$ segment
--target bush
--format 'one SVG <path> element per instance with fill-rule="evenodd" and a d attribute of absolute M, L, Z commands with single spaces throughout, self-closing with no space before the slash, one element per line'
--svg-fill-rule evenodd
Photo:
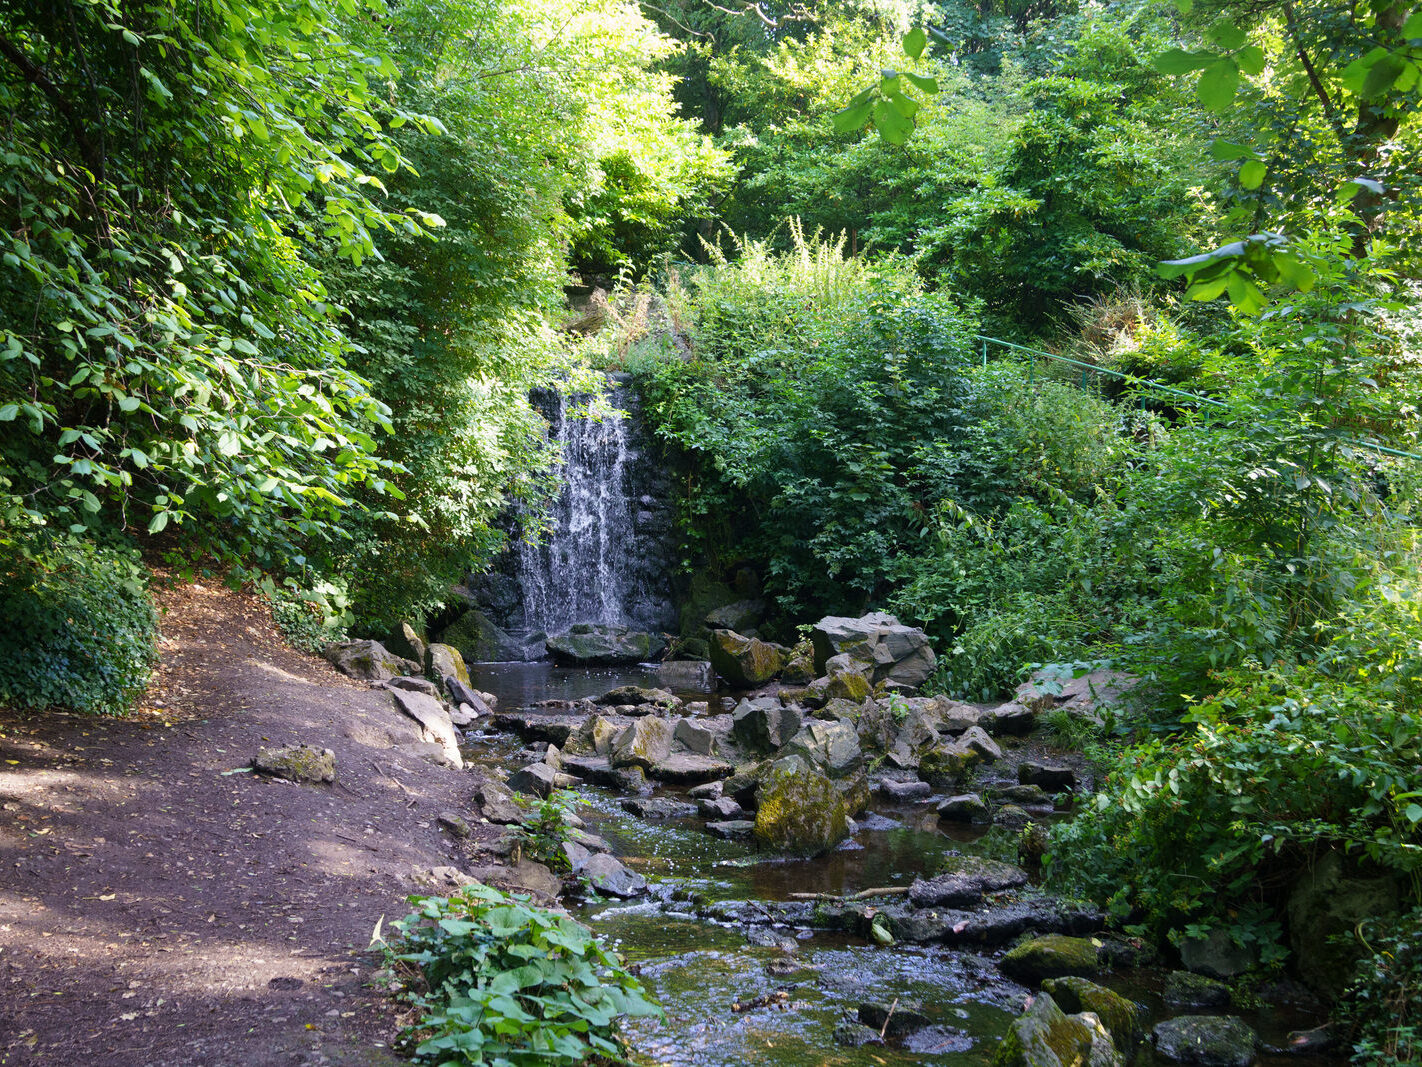
<path fill-rule="evenodd" d="M 146 687 L 155 657 L 156 614 L 147 589 L 146 576 L 134 553 L 67 541 L 32 550 L 9 543 L 0 564 L 0 616 L 6 623 L 0 634 L 0 703 L 19 708 L 66 707 L 93 714 L 124 714 Z"/>
<path fill-rule="evenodd" d="M 405 1032 L 417 1061 L 444 1065 L 521 1064 L 578 1064 L 597 1054 L 623 1062 L 626 1054 L 615 1033 L 619 1017 L 659 1015 L 660 1010 L 637 981 L 589 930 L 568 917 L 528 905 L 526 897 L 511 896 L 475 883 L 452 897 L 411 897 L 417 910 L 395 925 L 401 940 L 389 953 L 394 966 L 414 969 L 408 998 L 423 1017 Z"/>
<path fill-rule="evenodd" d="M 257 583 L 260 593 L 270 606 L 274 623 L 285 639 L 295 647 L 311 653 L 319 653 L 330 643 L 346 640 L 348 627 L 355 621 L 350 609 L 350 598 L 343 584 L 329 581 L 316 581 L 306 588 L 290 577 L 280 586 L 269 575 Z"/>
<path fill-rule="evenodd" d="M 1373 1067 L 1404 1067 L 1422 1062 L 1422 907 L 1382 927 L 1366 923 L 1359 933 L 1370 953 L 1360 961 L 1344 1000 L 1344 1018 L 1354 1027 L 1353 1063 Z"/>

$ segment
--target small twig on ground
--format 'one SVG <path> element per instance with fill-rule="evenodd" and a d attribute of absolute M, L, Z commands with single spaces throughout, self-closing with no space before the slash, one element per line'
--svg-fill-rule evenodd
<path fill-rule="evenodd" d="M 898 1000 L 898 996 L 895 996 L 879 1032 L 879 1036 L 882 1040 L 885 1035 L 888 1025 L 896 1008 Z"/>

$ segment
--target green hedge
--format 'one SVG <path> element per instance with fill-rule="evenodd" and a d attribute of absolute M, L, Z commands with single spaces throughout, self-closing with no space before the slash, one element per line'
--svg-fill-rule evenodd
<path fill-rule="evenodd" d="M 0 562 L 0 616 L 6 624 L 0 631 L 0 704 L 22 708 L 60 706 L 95 714 L 124 714 L 146 687 L 155 658 L 156 614 L 148 592 L 145 572 L 132 553 L 72 542 L 64 542 L 27 552 L 11 544 Z"/>

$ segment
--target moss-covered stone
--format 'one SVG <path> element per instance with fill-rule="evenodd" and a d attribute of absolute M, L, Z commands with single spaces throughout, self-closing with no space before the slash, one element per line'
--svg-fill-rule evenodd
<path fill-rule="evenodd" d="M 1249 1067 L 1255 1060 L 1257 1037 L 1254 1031 L 1240 1019 L 1232 1016 L 1185 1016 L 1156 1024 L 1152 1038 L 1157 1054 L 1169 1061 L 1201 1067 Z"/>
<path fill-rule="evenodd" d="M 1118 1048 L 1129 1048 L 1142 1035 L 1144 1010 L 1142 1006 L 1111 990 L 1076 975 L 1045 980 L 1041 988 L 1052 996 L 1063 1010 L 1069 1013 L 1093 1012 L 1110 1033 Z"/>
<path fill-rule="evenodd" d="M 762 775 L 758 792 L 758 806 L 754 829 L 755 838 L 778 852 L 809 856 L 821 854 L 831 849 L 847 836 L 849 815 L 847 803 L 834 782 L 800 757 L 792 756 L 775 761 Z"/>
<path fill-rule="evenodd" d="M 1055 934 L 1048 934 L 1025 942 L 1009 951 L 1000 962 L 1000 969 L 1009 976 L 1025 983 L 1035 983 L 1044 979 L 1071 976 L 1094 976 L 1102 970 L 1099 960 L 1100 943 L 1094 939 Z"/>
<path fill-rule="evenodd" d="M 453 677 L 467 686 L 472 684 L 465 662 L 461 653 L 451 645 L 437 642 L 431 644 L 427 651 L 425 667 L 428 674 L 442 682 L 446 678 Z"/>
<path fill-rule="evenodd" d="M 299 744 L 275 749 L 261 748 L 252 762 L 253 769 L 261 773 L 296 782 L 330 783 L 335 781 L 335 755 L 330 749 L 316 749 L 303 744 Z"/>
<path fill-rule="evenodd" d="M 992 1061 L 993 1067 L 1122 1067 L 1124 1060 L 1103 1024 L 1091 1014 L 1065 1014 L 1049 994 L 1043 993 L 1036 997 L 1027 1011 L 1011 1024 Z"/>
<path fill-rule="evenodd" d="M 710 642 L 710 660 L 717 673 L 730 685 L 737 688 L 753 688 L 763 685 L 773 679 L 784 664 L 784 654 L 781 647 L 723 629 L 712 631 Z"/>
<path fill-rule="evenodd" d="M 653 716 L 647 716 L 638 719 L 620 733 L 611 747 L 611 762 L 614 767 L 639 767 L 645 770 L 666 759 L 670 753 L 673 736 L 673 726 L 668 720 Z"/>

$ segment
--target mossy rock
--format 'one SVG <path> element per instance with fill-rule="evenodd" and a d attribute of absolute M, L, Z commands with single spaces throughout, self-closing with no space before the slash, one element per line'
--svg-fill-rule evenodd
<path fill-rule="evenodd" d="M 1049 994 L 1043 993 L 1035 998 L 1030 1008 L 1010 1025 L 992 1060 L 993 1067 L 1122 1067 L 1124 1060 L 1104 1025 L 1093 1016 L 1084 1014 L 1066 1014 Z"/>
<path fill-rule="evenodd" d="M 296 782 L 333 783 L 336 777 L 334 753 L 329 749 L 319 750 L 303 744 L 299 744 L 275 749 L 261 748 L 252 762 L 253 769 L 260 773 Z"/>
<path fill-rule="evenodd" d="M 710 660 L 718 675 L 734 688 L 756 688 L 772 680 L 784 664 L 784 650 L 779 646 L 741 635 L 729 630 L 722 629 L 711 632 Z"/>
<path fill-rule="evenodd" d="M 1042 989 L 1052 996 L 1063 1010 L 1070 1013 L 1092 1012 L 1100 1019 L 1119 1048 L 1129 1048 L 1143 1033 L 1144 1007 L 1111 990 L 1077 975 L 1044 980 Z"/>
<path fill-rule="evenodd" d="M 1008 976 L 1026 983 L 1036 983 L 1048 978 L 1058 978 L 1070 976 L 1093 976 L 1101 972 L 1100 955 L 1100 942 L 1094 939 L 1055 934 L 1049 934 L 1028 940 L 1009 951 L 1000 962 L 999 967 Z"/>
<path fill-rule="evenodd" d="M 757 841 L 778 852 L 808 856 L 819 855 L 833 848 L 848 835 L 849 810 L 845 799 L 833 781 L 799 757 L 791 756 L 777 761 L 766 771 L 760 782 L 754 832 Z"/>

